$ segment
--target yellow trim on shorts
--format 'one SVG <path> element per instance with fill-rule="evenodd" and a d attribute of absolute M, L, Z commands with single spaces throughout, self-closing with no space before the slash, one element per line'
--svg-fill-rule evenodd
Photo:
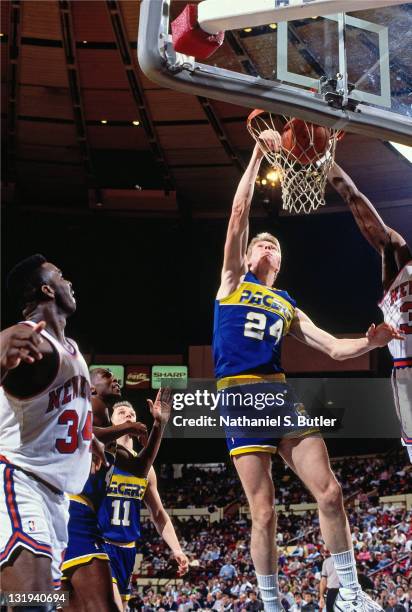
<path fill-rule="evenodd" d="M 229 453 L 230 457 L 254 452 L 265 452 L 273 454 L 277 453 L 277 447 L 270 445 L 255 445 L 251 446 L 245 446 L 232 449 Z M 302 432 L 292 432 L 281 437 L 284 438 L 300 438 L 305 437 L 312 434 L 320 434 L 319 429 L 313 428 Z"/>
<path fill-rule="evenodd" d="M 217 381 L 217 389 L 220 390 L 236 386 L 248 384 L 253 384 L 269 382 L 286 382 L 286 378 L 284 373 L 275 373 L 266 375 L 262 374 L 252 374 L 236 375 L 225 377 Z"/>
<path fill-rule="evenodd" d="M 120 596 L 122 600 L 123 601 L 127 602 L 131 598 L 131 594 L 123 594 L 119 592 Z M 112 578 L 112 583 L 116 584 L 118 587 L 118 582 L 117 578 L 113 577 Z"/>
<path fill-rule="evenodd" d="M 67 561 L 63 562 L 62 567 L 62 573 L 69 569 L 73 567 L 85 565 L 89 563 L 94 559 L 98 559 L 102 560 L 109 561 L 109 556 L 105 553 L 92 553 L 94 554 L 79 556 L 81 557 L 76 557 Z"/>
<path fill-rule="evenodd" d="M 127 542 L 120 542 L 112 541 L 108 539 L 104 539 L 105 542 L 111 545 L 117 546 L 123 548 L 134 548 L 136 545 L 135 541 Z"/>
<path fill-rule="evenodd" d="M 274 454 L 277 452 L 277 447 L 269 445 L 253 445 L 240 447 L 233 449 L 229 452 L 230 456 L 235 456 L 248 453 L 260 452 L 264 452 Z"/>
<path fill-rule="evenodd" d="M 74 501 L 88 507 L 95 512 L 95 511 L 94 507 L 92 503 L 86 496 L 80 495 L 75 495 L 69 494 L 69 497 L 70 501 Z"/>

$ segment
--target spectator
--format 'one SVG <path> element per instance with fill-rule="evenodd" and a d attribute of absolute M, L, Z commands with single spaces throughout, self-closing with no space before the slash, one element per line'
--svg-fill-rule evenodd
<path fill-rule="evenodd" d="M 403 605 L 399 604 L 398 601 L 397 596 L 393 594 L 390 594 L 388 600 L 388 604 L 385 608 L 385 612 L 404 612 L 405 609 Z"/>
<path fill-rule="evenodd" d="M 249 594 L 249 600 L 247 604 L 246 603 L 246 608 L 247 612 L 258 612 L 264 609 L 263 602 L 257 598 L 257 595 L 255 591 L 251 591 Z M 399 611 L 394 611 L 397 612 Z"/>
<path fill-rule="evenodd" d="M 230 562 L 229 556 L 225 558 L 225 563 L 221 568 L 218 576 L 225 580 L 233 579 L 237 576 L 237 572 L 235 567 Z"/>
<path fill-rule="evenodd" d="M 302 612 L 314 612 L 320 609 L 318 605 L 314 600 L 312 592 L 306 590 L 303 594 L 304 604 L 302 608 Z"/>

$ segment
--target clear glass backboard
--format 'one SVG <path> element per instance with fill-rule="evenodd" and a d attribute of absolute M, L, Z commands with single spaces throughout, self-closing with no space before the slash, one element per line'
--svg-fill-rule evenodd
<path fill-rule="evenodd" d="M 242 105 L 292 115 L 321 124 L 388 140 L 412 145 L 412 3 L 323 16 L 317 14 L 298 20 L 276 22 L 226 31 L 224 44 L 207 60 L 198 62 L 192 57 L 175 53 L 170 32 L 170 23 L 184 9 L 186 2 L 166 0 L 142 1 L 138 47 L 141 67 L 148 77 L 169 87 Z M 357 2 L 349 0 L 343 5 L 353 7 Z"/>

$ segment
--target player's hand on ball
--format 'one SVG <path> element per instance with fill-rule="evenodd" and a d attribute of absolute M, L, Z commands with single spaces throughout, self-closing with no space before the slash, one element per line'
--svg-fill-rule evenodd
<path fill-rule="evenodd" d="M 376 347 L 382 347 L 386 346 L 389 342 L 395 339 L 400 340 L 404 340 L 404 336 L 397 329 L 390 325 L 386 323 L 382 323 L 377 326 L 374 324 L 371 325 L 367 331 L 366 336 L 371 344 Z"/>
<path fill-rule="evenodd" d="M 150 411 L 155 421 L 161 425 L 166 425 L 170 417 L 172 406 L 172 392 L 170 388 L 166 387 L 159 390 L 154 403 L 149 399 L 147 400 L 149 405 Z"/>
<path fill-rule="evenodd" d="M 264 146 L 268 151 L 277 152 L 281 149 L 281 138 L 280 133 L 272 129 L 268 129 L 261 132 L 259 136 L 259 140 Z"/>
<path fill-rule="evenodd" d="M 1 357 L 1 366 L 2 370 L 8 370 L 16 368 L 22 361 L 26 363 L 31 364 L 38 360 L 42 359 L 43 356 L 39 348 L 43 340 L 40 333 L 46 326 L 45 321 L 41 321 L 33 327 L 22 324 L 18 324 L 4 330 L 0 335 Z"/>
<path fill-rule="evenodd" d="M 189 562 L 188 557 L 184 554 L 183 550 L 178 552 L 173 552 L 173 557 L 176 561 L 178 565 L 177 575 L 179 576 L 179 577 L 184 575 L 188 572 L 189 566 Z"/>

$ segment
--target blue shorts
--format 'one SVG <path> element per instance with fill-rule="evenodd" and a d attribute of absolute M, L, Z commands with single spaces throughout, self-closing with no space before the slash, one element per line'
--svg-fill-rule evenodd
<path fill-rule="evenodd" d="M 68 546 L 66 550 L 64 561 L 62 565 L 63 579 L 67 580 L 76 568 L 91 562 L 94 558 L 109 561 L 109 557 L 104 549 L 104 544 L 101 532 L 98 526 L 96 513 L 86 502 L 76 501 L 71 499 L 69 508 L 68 539 Z"/>
<path fill-rule="evenodd" d="M 113 582 L 117 584 L 119 592 L 123 601 L 129 601 L 131 591 L 130 586 L 130 582 L 135 562 L 136 554 L 136 547 L 134 542 L 129 545 L 117 545 L 104 541 L 104 548 L 109 558 Z"/>
<path fill-rule="evenodd" d="M 252 452 L 264 452 L 275 453 L 281 440 L 286 437 L 301 437 L 320 432 L 317 428 L 310 426 L 305 422 L 308 416 L 303 405 L 297 399 L 291 387 L 286 382 L 283 374 L 265 375 L 246 374 L 224 378 L 218 381 L 220 418 L 225 421 L 221 423 L 225 429 L 227 446 L 231 456 Z"/>

